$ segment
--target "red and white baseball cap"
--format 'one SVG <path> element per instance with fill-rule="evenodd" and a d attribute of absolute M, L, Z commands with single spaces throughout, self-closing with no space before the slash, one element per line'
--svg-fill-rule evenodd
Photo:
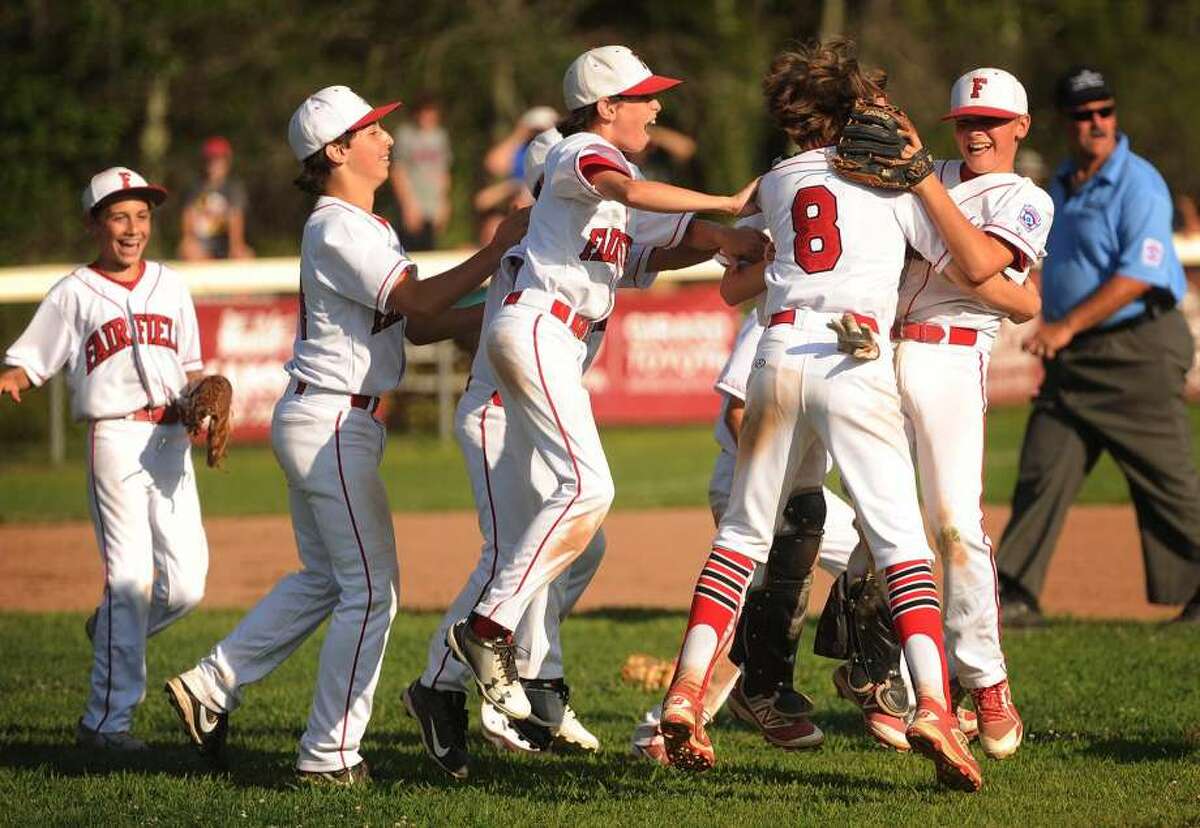
<path fill-rule="evenodd" d="M 564 78 L 564 98 L 568 110 L 574 110 L 596 102 L 602 98 L 620 95 L 651 95 L 681 84 L 681 80 L 655 75 L 644 62 L 627 47 L 619 45 L 611 45 L 592 49 L 579 56 L 569 67 Z"/>
<path fill-rule="evenodd" d="M 1011 74 L 1001 69 L 984 67 L 970 71 L 960 76 L 952 88 L 950 98 L 950 110 L 941 120 L 950 120 L 961 117 L 979 116 L 1009 119 L 1028 114 L 1027 94 L 1022 84 Z"/>
<path fill-rule="evenodd" d="M 532 193 L 544 174 L 546 158 L 551 148 L 564 139 L 557 129 L 552 127 L 540 133 L 530 141 L 526 147 L 523 162 L 523 179 L 526 186 Z"/>
<path fill-rule="evenodd" d="M 324 88 L 309 96 L 294 113 L 289 123 L 288 138 L 292 150 L 298 160 L 303 160 L 347 132 L 365 127 L 383 118 L 401 105 L 400 100 L 377 107 L 372 107 L 362 98 L 346 86 L 336 85 Z"/>
<path fill-rule="evenodd" d="M 108 202 L 130 198 L 144 199 L 152 206 L 159 206 L 167 197 L 167 190 L 161 186 L 148 183 L 146 179 L 137 172 L 125 167 L 112 167 L 95 174 L 83 191 L 81 200 L 84 212 L 88 213 Z"/>

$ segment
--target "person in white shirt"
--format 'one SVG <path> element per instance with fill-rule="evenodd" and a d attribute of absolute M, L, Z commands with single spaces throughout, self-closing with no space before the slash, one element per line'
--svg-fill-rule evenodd
<path fill-rule="evenodd" d="M 204 593 L 208 556 L 188 438 L 175 403 L 202 371 L 199 331 L 192 299 L 181 276 L 163 264 L 142 258 L 151 234 L 153 208 L 165 201 L 166 191 L 127 167 L 113 167 L 96 174 L 82 193 L 84 220 L 98 248 L 94 261 L 71 272 L 50 289 L 25 331 L 4 355 L 9 368 L 0 373 L 0 394 L 20 403 L 22 391 L 41 385 L 65 367 L 73 418 L 87 422 L 88 500 L 104 568 L 104 596 L 85 626 L 93 648 L 90 695 L 75 734 L 79 744 L 102 749 L 141 750 L 146 745 L 130 734 L 135 708 L 146 695 L 145 641 L 197 606 Z"/>
<path fill-rule="evenodd" d="M 347 785 L 368 781 L 370 772 L 360 750 L 398 596 L 398 569 L 391 516 L 379 469 L 386 436 L 384 427 L 374 416 L 381 395 L 399 386 L 404 370 L 404 338 L 420 344 L 456 335 L 480 324 L 479 309 L 449 310 L 453 303 L 483 282 L 495 269 L 504 249 L 522 236 L 528 215 L 516 213 L 505 222 L 495 242 L 458 266 L 434 278 L 421 280 L 389 223 L 371 212 L 376 191 L 388 178 L 392 139 L 379 123 L 398 103 L 373 108 L 346 86 L 331 86 L 314 93 L 295 111 L 289 126 L 288 142 L 303 168 L 296 185 L 317 197 L 301 241 L 300 308 L 293 357 L 284 368 L 291 378 L 274 411 L 271 442 L 288 482 L 290 508 L 302 570 L 286 577 L 194 668 L 169 680 L 165 689 L 191 740 L 205 753 L 218 757 L 226 737 L 229 715 L 241 702 L 243 688 L 273 671 L 328 617 L 308 726 L 301 739 L 296 769 L 301 780 Z"/>

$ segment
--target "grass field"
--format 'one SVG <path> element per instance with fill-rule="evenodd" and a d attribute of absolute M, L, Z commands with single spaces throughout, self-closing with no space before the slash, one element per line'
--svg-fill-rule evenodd
<path fill-rule="evenodd" d="M 716 449 L 709 426 L 604 430 L 604 441 L 617 486 L 616 508 L 647 508 L 669 506 L 706 506 L 707 483 Z M 394 511 L 417 511 L 473 508 L 458 447 L 426 437 L 392 436 L 381 467 Z M 87 520 L 82 445 L 75 440 L 71 459 L 61 468 L 50 467 L 39 455 L 43 447 L 28 447 L 0 467 L 0 522 Z M 197 467 L 203 507 L 207 516 L 287 512 L 284 479 L 268 446 L 235 446 L 223 473 Z M 985 501 L 1006 504 L 1011 497 L 1028 408 L 995 408 L 989 413 Z M 1085 485 L 1078 502 L 1103 504 L 1127 500 L 1126 483 L 1108 456 L 1103 457 Z M 1200 407 L 1191 407 L 1193 434 L 1200 434 Z M 1194 440 L 1194 452 L 1200 464 L 1200 440 Z"/>
<path fill-rule="evenodd" d="M 186 619 L 150 643 L 148 699 L 137 715 L 135 730 L 154 750 L 138 758 L 118 758 L 74 748 L 71 733 L 85 694 L 89 651 L 80 615 L 0 615 L 0 786 L 5 824 L 313 824 L 627 825 L 772 824 L 1000 825 L 1195 824 L 1200 820 L 1200 709 L 1195 696 L 1195 666 L 1200 630 L 1133 624 L 1052 624 L 1046 629 L 1009 632 L 1005 641 L 1019 706 L 1029 727 L 1026 745 L 1012 761 L 984 761 L 985 790 L 973 796 L 942 791 L 933 784 L 930 764 L 871 746 L 850 707 L 834 698 L 827 660 L 802 656 L 796 680 L 813 694 L 827 744 L 815 752 L 783 753 L 722 719 L 712 730 L 720 764 L 703 778 L 642 764 L 625 757 L 626 741 L 636 718 L 657 698 L 619 683 L 618 667 L 629 652 L 671 653 L 684 622 L 681 615 L 635 611 L 584 615 L 563 627 L 574 706 L 605 743 L 598 756 L 500 756 L 472 729 L 472 778 L 455 785 L 424 758 L 415 726 L 404 714 L 399 693 L 420 668 L 428 636 L 438 621 L 433 615 L 401 615 L 395 625 L 364 751 L 375 769 L 376 785 L 364 790 L 296 790 L 291 783 L 296 741 L 306 718 L 319 634 L 273 675 L 247 692 L 246 705 L 233 716 L 228 771 L 212 772 L 186 745 L 160 690 L 163 679 L 191 664 L 238 620 L 232 612 L 205 612 Z"/>

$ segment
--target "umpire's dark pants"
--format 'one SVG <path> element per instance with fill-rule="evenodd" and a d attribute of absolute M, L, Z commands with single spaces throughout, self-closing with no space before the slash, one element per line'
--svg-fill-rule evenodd
<path fill-rule="evenodd" d="M 1200 480 L 1193 460 L 1191 428 L 1183 393 L 1185 375 L 1194 357 L 1194 345 L 1184 317 L 1176 308 L 1109 331 L 1085 332 L 1045 364 L 1046 375 L 1033 407 L 1024 438 L 1011 518 L 1003 534 L 996 564 L 1002 580 L 1018 586 L 1034 599 L 1039 595 L 1068 509 L 1103 450 L 1109 452 L 1126 477 L 1137 518 L 1146 572 L 1148 600 L 1161 604 L 1180 604 L 1190 599 L 1200 585 Z"/>

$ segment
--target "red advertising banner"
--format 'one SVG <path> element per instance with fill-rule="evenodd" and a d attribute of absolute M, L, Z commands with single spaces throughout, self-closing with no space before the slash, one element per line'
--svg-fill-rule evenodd
<path fill-rule="evenodd" d="M 206 372 L 220 373 L 229 378 L 233 387 L 232 426 L 238 440 L 267 440 L 274 406 L 287 384 L 288 378 L 282 367 L 290 359 L 295 332 L 298 300 L 294 297 L 256 301 L 247 299 L 219 302 L 198 302 L 196 308 L 201 335 L 201 349 Z"/>
<path fill-rule="evenodd" d="M 621 291 L 601 348 L 584 381 L 590 391 L 597 422 L 604 424 L 680 423 L 712 420 L 719 412 L 719 400 L 712 387 L 731 350 L 739 323 L 739 313 L 723 303 L 715 284 L 699 284 L 652 291 Z"/>

